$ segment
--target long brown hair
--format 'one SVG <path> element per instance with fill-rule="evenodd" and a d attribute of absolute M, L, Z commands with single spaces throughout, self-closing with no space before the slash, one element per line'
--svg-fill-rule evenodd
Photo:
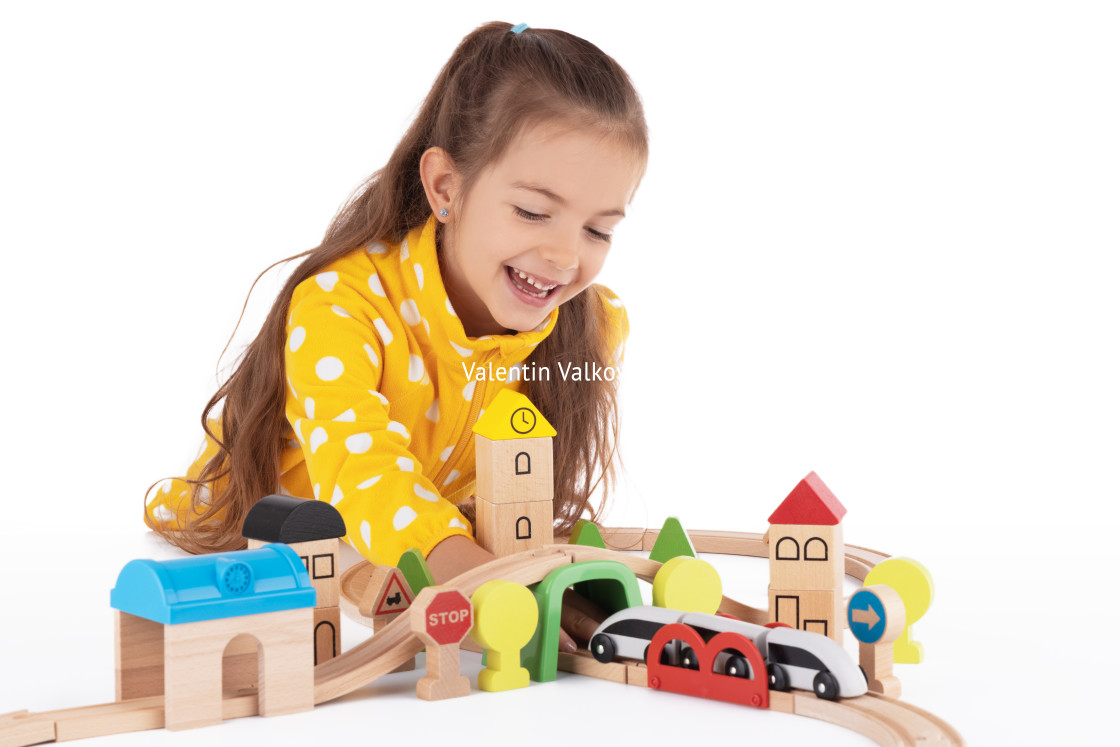
<path fill-rule="evenodd" d="M 263 496 L 277 491 L 281 455 L 286 446 L 284 345 L 288 305 L 295 286 L 353 250 L 378 239 L 400 242 L 412 228 L 425 224 L 431 213 L 419 175 L 420 157 L 431 146 L 446 149 L 463 178 L 464 194 L 485 167 L 497 161 L 510 143 L 526 126 L 559 119 L 578 127 L 593 128 L 629 147 L 643 170 L 648 151 L 646 126 L 640 101 L 624 69 L 591 43 L 561 31 L 535 28 L 512 34 L 510 24 L 492 21 L 465 37 L 442 69 L 416 117 L 384 167 L 367 179 L 334 217 L 320 246 L 289 259 L 302 259 L 277 296 L 259 332 L 228 379 L 218 389 L 202 411 L 202 426 L 220 448 L 191 483 L 191 509 L 177 530 L 145 518 L 153 529 L 188 552 L 212 552 L 242 547 L 241 526 L 250 507 Z M 618 418 L 616 381 L 591 381 L 572 386 L 546 380 L 526 381 L 525 393 L 559 432 L 554 441 L 554 514 L 558 532 L 566 532 L 585 512 L 598 517 L 613 478 Z M 561 306 L 554 330 L 533 352 L 528 362 L 551 369 L 558 362 L 607 366 L 614 362 L 602 299 L 592 287 Z M 207 423 L 220 404 L 221 434 L 215 434 Z M 590 498 L 601 487 L 604 498 L 595 506 Z"/>

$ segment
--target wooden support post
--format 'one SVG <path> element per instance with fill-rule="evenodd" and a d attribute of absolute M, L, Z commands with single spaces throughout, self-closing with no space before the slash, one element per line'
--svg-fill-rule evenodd
<path fill-rule="evenodd" d="M 417 696 L 430 701 L 470 695 L 470 680 L 459 672 L 459 643 L 468 635 L 473 623 L 473 612 L 470 600 L 459 591 L 451 587 L 428 586 L 419 593 L 408 611 L 411 629 L 426 645 L 426 676 L 417 683 Z"/>

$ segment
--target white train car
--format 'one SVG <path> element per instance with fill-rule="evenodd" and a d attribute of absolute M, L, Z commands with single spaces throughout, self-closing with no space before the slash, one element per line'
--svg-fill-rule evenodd
<path fill-rule="evenodd" d="M 792 688 L 813 691 L 818 697 L 828 700 L 860 696 L 867 692 L 867 682 L 863 672 L 838 643 L 820 634 L 783 627 L 769 628 L 725 617 L 700 613 L 686 613 L 647 605 L 622 610 L 606 619 L 591 638 L 589 647 L 593 656 L 600 662 L 609 662 L 618 657 L 646 660 L 649 642 L 662 626 L 678 622 L 693 627 L 706 642 L 722 631 L 740 633 L 752 641 L 766 662 L 770 689 L 784 692 Z M 722 655 L 715 662 L 720 671 L 737 676 L 749 676 L 739 658 Z M 696 668 L 696 659 L 687 648 L 671 654 L 672 664 L 688 668 Z"/>

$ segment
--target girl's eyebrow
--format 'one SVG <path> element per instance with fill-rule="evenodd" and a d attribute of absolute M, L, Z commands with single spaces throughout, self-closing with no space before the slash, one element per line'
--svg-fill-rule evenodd
<path fill-rule="evenodd" d="M 540 194 L 564 207 L 569 207 L 568 201 L 544 186 L 518 181 L 511 185 L 516 189 L 526 190 Z M 597 212 L 594 217 L 599 217 L 618 216 L 625 217 L 625 213 L 623 209 L 615 208 Z"/>

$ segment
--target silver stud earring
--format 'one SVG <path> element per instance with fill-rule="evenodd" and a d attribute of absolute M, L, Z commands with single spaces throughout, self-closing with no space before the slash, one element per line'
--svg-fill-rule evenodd
<path fill-rule="evenodd" d="M 448 216 L 449 212 L 447 208 L 442 208 L 439 213 L 440 217 L 445 218 Z"/>

